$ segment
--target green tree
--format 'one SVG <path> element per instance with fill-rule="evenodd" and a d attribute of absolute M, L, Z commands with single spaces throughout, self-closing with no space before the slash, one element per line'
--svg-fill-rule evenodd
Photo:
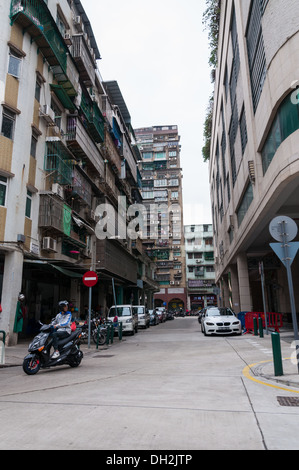
<path fill-rule="evenodd" d="M 215 78 L 215 73 L 218 61 L 218 52 L 219 30 L 220 20 L 221 4 L 221 0 L 206 0 L 206 9 L 204 12 L 202 21 L 204 26 L 208 31 L 208 35 L 210 51 L 209 64 L 211 67 L 211 81 L 214 82 Z M 210 157 L 210 151 L 212 128 L 214 98 L 215 96 L 211 96 L 209 102 L 206 113 L 206 116 L 204 124 L 204 138 L 205 142 L 202 153 L 204 161 L 208 161 Z"/>

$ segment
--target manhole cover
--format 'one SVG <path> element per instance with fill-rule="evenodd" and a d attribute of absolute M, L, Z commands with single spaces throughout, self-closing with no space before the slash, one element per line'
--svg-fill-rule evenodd
<path fill-rule="evenodd" d="M 292 406 L 299 407 L 299 398 L 297 397 L 277 397 L 277 399 L 280 405 L 283 406 Z"/>

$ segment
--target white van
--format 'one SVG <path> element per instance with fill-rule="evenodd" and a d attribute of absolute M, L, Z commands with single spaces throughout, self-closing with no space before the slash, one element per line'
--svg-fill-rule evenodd
<path fill-rule="evenodd" d="M 148 311 L 144 305 L 140 305 L 138 306 L 132 306 L 133 312 L 138 314 L 138 327 L 148 328 L 150 325 L 150 316 Z"/>
<path fill-rule="evenodd" d="M 134 313 L 131 305 L 118 305 L 117 307 L 113 306 L 109 309 L 108 316 L 108 320 L 113 322 L 115 317 L 118 317 L 118 322 L 122 322 L 122 329 L 123 333 L 130 333 L 133 335 L 138 332 L 138 314 Z M 114 331 L 117 333 L 117 330 Z"/>

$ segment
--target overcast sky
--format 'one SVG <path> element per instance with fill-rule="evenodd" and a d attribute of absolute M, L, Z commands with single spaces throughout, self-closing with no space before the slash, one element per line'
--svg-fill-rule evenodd
<path fill-rule="evenodd" d="M 203 128 L 206 110 L 212 90 L 208 60 L 209 54 L 207 32 L 203 30 L 202 14 L 206 6 L 205 0 L 115 0 L 111 1 L 97 0 L 82 0 L 82 4 L 90 21 L 102 58 L 97 64 L 104 81 L 117 80 L 131 116 L 133 128 L 160 125 L 178 125 L 182 148 L 181 153 L 181 164 L 183 171 L 184 224 L 201 224 L 212 223 L 209 185 L 208 164 L 203 162 L 201 150 L 203 146 Z"/>

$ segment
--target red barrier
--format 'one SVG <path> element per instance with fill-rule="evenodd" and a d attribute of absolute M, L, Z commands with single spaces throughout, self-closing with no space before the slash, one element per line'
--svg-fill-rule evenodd
<path fill-rule="evenodd" d="M 262 318 L 263 328 L 267 327 L 266 326 L 265 321 L 265 316 L 264 312 L 247 312 L 245 315 L 245 328 L 247 333 L 249 333 L 254 330 L 254 326 L 253 319 L 256 318 L 258 322 L 258 318 Z M 274 332 L 279 332 L 279 327 L 280 329 L 283 325 L 283 314 L 279 313 L 269 312 L 266 313 L 267 317 L 267 320 L 268 328 L 274 328 Z"/>

